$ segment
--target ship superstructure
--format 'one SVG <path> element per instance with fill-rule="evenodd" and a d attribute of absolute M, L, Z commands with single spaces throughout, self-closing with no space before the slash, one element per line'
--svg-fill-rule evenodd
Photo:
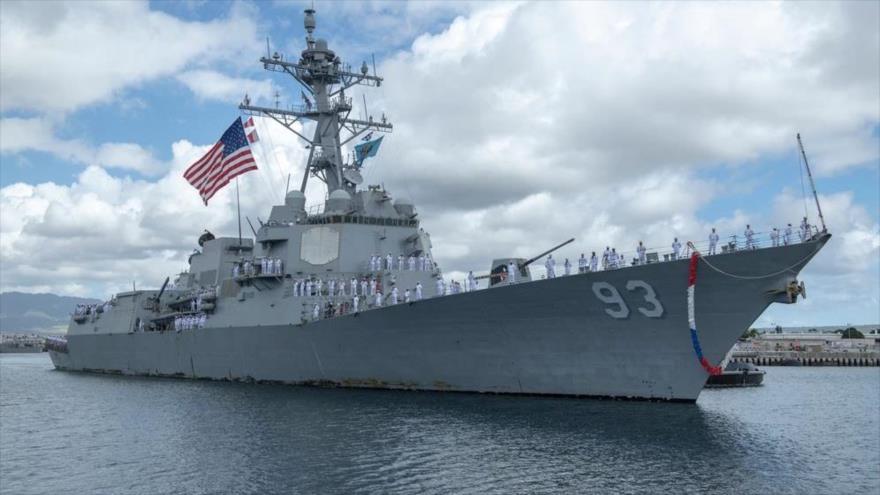
<path fill-rule="evenodd" d="M 378 86 L 383 81 L 365 65 L 352 72 L 323 40 L 314 38 L 315 11 L 305 10 L 306 48 L 295 63 L 276 53 L 260 59 L 266 69 L 287 73 L 307 92 L 301 106 L 282 109 L 251 105 L 247 98 L 239 107 L 245 114 L 271 117 L 308 143 L 310 151 L 300 189 L 287 193 L 283 204 L 275 206 L 252 238 L 202 236 L 185 272 L 159 290 L 120 292 L 106 305 L 74 313 L 65 339 L 47 343 L 56 368 L 111 373 L 399 389 L 619 397 L 695 401 L 713 364 L 721 360 L 739 336 L 772 302 L 794 303 L 804 291 L 796 275 L 831 237 L 824 231 L 809 231 L 800 242 L 758 249 L 731 247 L 721 254 L 634 264 L 623 268 L 583 272 L 556 278 L 532 280 L 528 259 L 500 258 L 487 267 L 496 276 L 509 265 L 516 276 L 491 279 L 490 289 L 458 293 L 446 286 L 432 253 L 431 241 L 412 202 L 395 198 L 379 184 L 362 187 L 361 160 L 344 156 L 343 148 L 366 132 L 390 132 L 393 126 L 385 117 L 354 119 L 348 89 L 355 85 Z M 318 210 L 306 209 L 304 192 L 311 178 L 327 184 L 326 202 Z M 306 136 L 298 122 L 315 121 L 314 134 Z"/>

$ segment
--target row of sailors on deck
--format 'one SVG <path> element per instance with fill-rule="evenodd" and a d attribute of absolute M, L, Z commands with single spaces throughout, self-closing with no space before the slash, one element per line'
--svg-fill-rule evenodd
<path fill-rule="evenodd" d="M 326 282 L 320 278 L 310 279 L 312 278 L 298 279 L 294 280 L 293 285 L 293 295 L 296 297 L 304 297 L 316 295 L 339 296 L 371 296 L 380 290 L 380 285 L 378 280 L 372 277 L 359 279 L 353 277 L 347 282 L 340 279 L 331 279 Z M 393 285 L 396 281 L 396 277 L 392 276 L 390 280 Z M 422 285 L 418 284 L 419 291 Z"/>
<path fill-rule="evenodd" d="M 76 304 L 74 311 L 74 316 L 91 315 L 95 315 L 101 312 L 105 312 L 109 311 L 113 303 L 111 301 L 107 301 L 100 304 Z"/>
<path fill-rule="evenodd" d="M 196 315 L 184 315 L 175 317 L 173 323 L 173 327 L 176 332 L 180 332 L 184 330 L 190 330 L 198 328 L 204 328 L 208 316 L 204 313 Z"/>
<path fill-rule="evenodd" d="M 406 257 L 402 254 L 397 255 L 397 260 L 396 269 L 394 263 L 395 259 L 390 252 L 384 258 L 380 255 L 373 255 L 370 259 L 370 271 L 375 272 L 385 270 L 389 271 L 394 270 L 402 271 L 406 270 L 413 271 L 431 271 L 434 267 L 430 254 L 420 254 L 417 258 L 414 254 Z"/>
<path fill-rule="evenodd" d="M 259 262 L 248 260 L 234 264 L 232 270 L 233 277 L 263 275 L 283 275 L 283 261 L 278 258 L 263 257 L 259 259 Z"/>
<path fill-rule="evenodd" d="M 421 283 L 417 282 L 414 290 L 405 289 L 401 298 L 401 293 L 398 287 L 394 286 L 387 295 L 383 295 L 382 290 L 377 290 L 373 293 L 367 294 L 355 294 L 351 296 L 351 305 L 344 306 L 354 312 L 358 312 L 363 302 L 366 303 L 372 302 L 373 307 L 379 307 L 422 300 L 423 296 L 423 289 Z M 313 307 L 313 312 L 312 316 L 315 320 L 321 317 L 321 306 L 317 302 Z M 329 304 L 330 311 L 325 311 L 325 317 L 334 314 L 339 313 L 339 307 L 335 307 Z"/>
<path fill-rule="evenodd" d="M 203 298 L 208 295 L 216 293 L 214 292 L 216 291 L 208 289 L 210 290 L 201 290 L 195 294 L 194 298 L 190 300 L 190 311 L 201 311 L 203 306 Z"/>

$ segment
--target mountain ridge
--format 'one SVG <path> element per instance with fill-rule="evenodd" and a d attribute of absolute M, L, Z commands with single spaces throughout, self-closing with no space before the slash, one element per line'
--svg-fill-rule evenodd
<path fill-rule="evenodd" d="M 77 304 L 92 304 L 101 303 L 98 299 L 69 296 L 64 296 L 48 293 L 28 293 L 12 291 L 0 293 L 0 332 L 7 333 L 63 333 L 68 323 L 70 314 Z"/>

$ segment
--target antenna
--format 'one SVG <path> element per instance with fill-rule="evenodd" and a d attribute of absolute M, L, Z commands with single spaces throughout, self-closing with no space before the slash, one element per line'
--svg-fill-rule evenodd
<path fill-rule="evenodd" d="M 373 75 L 376 76 L 377 74 L 376 67 L 375 58 L 374 54 L 371 54 L 373 70 Z"/>
<path fill-rule="evenodd" d="M 797 132 L 797 140 L 808 176 L 817 208 L 819 217 L 823 232 L 827 231 L 824 219 L 815 185 L 801 139 L 800 134 Z"/>

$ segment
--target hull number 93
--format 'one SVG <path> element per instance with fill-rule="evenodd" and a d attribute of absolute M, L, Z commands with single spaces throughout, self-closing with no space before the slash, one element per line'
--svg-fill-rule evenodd
<path fill-rule="evenodd" d="M 630 308 L 621 296 L 619 291 L 614 286 L 607 282 L 594 282 L 592 285 L 592 290 L 597 299 L 609 306 L 604 311 L 613 318 L 622 319 L 627 318 L 630 313 Z M 630 280 L 626 282 L 625 287 L 627 291 L 640 293 L 644 299 L 640 305 L 636 307 L 637 311 L 646 317 L 651 318 L 660 318 L 664 313 L 664 309 L 661 303 L 657 298 L 655 291 L 651 285 L 641 280 Z"/>

